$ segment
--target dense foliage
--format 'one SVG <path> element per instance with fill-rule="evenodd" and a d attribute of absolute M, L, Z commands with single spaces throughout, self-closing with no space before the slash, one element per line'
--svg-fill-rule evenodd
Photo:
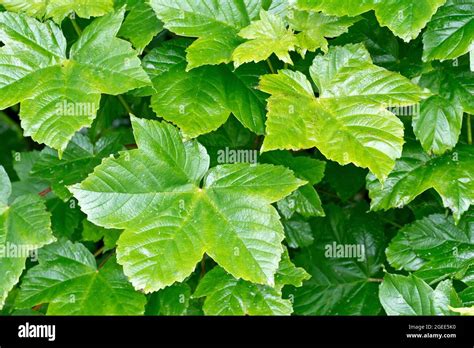
<path fill-rule="evenodd" d="M 0 255 L 0 314 L 90 315 L 454 315 L 474 313 L 474 153 L 470 115 L 474 112 L 474 0 L 0 0 Z"/>

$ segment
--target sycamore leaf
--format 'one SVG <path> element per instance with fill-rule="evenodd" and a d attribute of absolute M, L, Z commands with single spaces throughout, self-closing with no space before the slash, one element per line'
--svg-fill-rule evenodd
<path fill-rule="evenodd" d="M 310 73 L 320 91 L 320 97 L 316 98 L 311 84 L 302 73 L 282 69 L 278 74 L 262 76 L 260 89 L 272 95 L 268 101 L 267 135 L 263 145 L 263 151 L 278 149 L 288 149 L 295 150 L 316 147 L 328 158 L 342 164 L 353 163 L 358 166 L 369 169 L 378 178 L 383 180 L 393 168 L 396 159 L 401 155 L 403 140 L 403 126 L 400 120 L 384 108 L 393 103 L 397 105 L 412 105 L 426 95 L 421 89 L 399 74 L 390 72 L 371 63 L 369 54 L 362 45 L 350 45 L 331 49 L 326 56 L 316 58 Z"/>
<path fill-rule="evenodd" d="M 461 280 L 468 268 L 474 264 L 472 253 L 474 246 L 474 227 L 461 223 L 456 227 L 451 217 L 448 218 L 440 214 L 434 214 L 417 221 L 405 227 L 399 231 L 397 236 L 393 239 L 386 252 L 388 260 L 393 267 L 410 271 L 416 271 L 415 275 L 429 283 L 435 283 L 447 277 L 453 277 Z"/>
<path fill-rule="evenodd" d="M 371 200 L 371 210 L 386 210 L 390 208 L 401 207 L 409 203 L 420 194 L 431 188 L 435 189 L 442 199 L 444 206 L 452 211 L 456 222 L 460 220 L 461 215 L 468 210 L 470 205 L 474 203 L 474 154 L 469 146 L 463 145 L 455 148 L 453 152 L 437 157 L 430 158 L 419 146 L 407 143 L 402 158 L 398 160 L 393 171 L 382 185 L 371 173 L 367 177 L 367 186 Z"/>
<path fill-rule="evenodd" d="M 433 96 L 422 102 L 419 112 L 412 119 L 414 132 L 421 143 L 424 150 L 438 155 L 450 150 L 456 146 L 461 131 L 463 116 L 463 111 L 461 105 L 452 102 L 440 96 Z"/>
<path fill-rule="evenodd" d="M 239 32 L 239 36 L 250 41 L 240 44 L 234 51 L 232 57 L 236 68 L 245 63 L 252 62 L 259 62 L 268 59 L 274 53 L 279 59 L 288 64 L 293 64 L 289 52 L 295 50 L 298 41 L 292 30 L 287 29 L 286 25 L 282 18 L 262 10 L 260 13 L 260 20 L 252 22 L 249 26 L 244 28 Z"/>
<path fill-rule="evenodd" d="M 301 286 L 303 281 L 308 279 L 309 275 L 301 268 L 295 267 L 289 258 L 288 253 L 285 249 L 276 277 L 276 288 L 272 288 L 264 285 L 253 284 L 247 281 L 236 279 L 219 267 L 216 267 L 205 276 L 200 282 L 193 296 L 195 298 L 207 296 L 203 307 L 205 315 L 290 315 L 292 312 L 292 306 L 290 301 L 282 298 L 281 289 L 285 285 Z"/>
<path fill-rule="evenodd" d="M 42 23 L 26 16 L 7 12 L 0 13 L 0 40 L 5 44 L 0 49 L 0 69 L 3 73 L 0 82 L 0 108 L 3 109 L 21 102 L 21 111 L 20 116 L 26 136 L 30 136 L 36 141 L 57 149 L 60 153 L 64 151 L 69 141 L 78 130 L 91 125 L 99 105 L 101 93 L 117 95 L 148 84 L 150 80 L 140 66 L 140 61 L 129 43 L 115 37 L 121 25 L 124 14 L 124 10 L 96 19 L 86 28 L 76 43 L 72 45 L 69 56 L 66 55 L 66 39 L 58 27 L 51 22 Z"/>
<path fill-rule="evenodd" d="M 316 218 L 312 223 L 314 239 L 314 243 L 310 246 L 302 249 L 295 257 L 295 264 L 306 269 L 311 276 L 310 280 L 304 283 L 302 287 L 289 293 L 294 296 L 294 308 L 296 314 L 307 315 L 376 315 L 380 310 L 380 303 L 375 300 L 378 289 L 378 283 L 374 279 L 380 272 L 383 260 L 383 251 L 384 239 L 382 226 L 375 216 L 364 214 L 365 207 L 361 206 L 351 211 L 344 211 L 338 207 L 331 205 L 326 207 L 327 218 Z"/>
<path fill-rule="evenodd" d="M 125 277 L 120 266 L 115 262 L 115 258 L 109 259 L 102 268 L 98 269 L 94 257 L 82 244 L 67 241 L 56 243 L 42 249 L 39 254 L 39 264 L 28 271 L 22 283 L 17 303 L 17 308 L 26 308 L 45 303 L 49 303 L 47 315 L 138 315 L 143 314 L 146 300 L 144 295 L 134 290 Z"/>
<path fill-rule="evenodd" d="M 436 289 L 434 290 L 422 280 L 413 275 L 406 276 L 391 274 L 386 274 L 383 282 L 380 287 L 379 297 L 385 312 L 389 315 L 451 315 L 449 307 L 452 305 L 456 306 L 461 304 L 459 299 L 450 281 L 446 281 L 439 283 Z"/>
<path fill-rule="evenodd" d="M 321 13 L 301 11 L 293 10 L 289 18 L 289 25 L 297 32 L 296 37 L 298 41 L 298 48 L 304 55 L 308 50 L 313 52 L 320 48 L 326 53 L 328 50 L 328 42 L 326 38 L 334 38 L 348 31 L 348 28 L 361 18 L 328 16 Z"/>
<path fill-rule="evenodd" d="M 243 1 L 225 0 L 219 1 L 207 0 L 176 1 L 172 0 L 150 0 L 150 4 L 155 11 L 159 19 L 165 23 L 165 28 L 179 35 L 198 38 L 188 49 L 188 70 L 204 65 L 214 65 L 231 62 L 233 50 L 243 41 L 238 35 L 239 31 L 250 24 L 253 19 L 257 18 L 262 7 L 261 0 L 249 0 Z"/>
<path fill-rule="evenodd" d="M 50 215 L 46 210 L 44 203 L 38 195 L 24 195 L 17 198 L 8 206 L 9 197 L 11 193 L 11 186 L 10 181 L 3 167 L 0 165 L 0 279 L 0 308 L 2 308 L 9 292 L 18 282 L 25 267 L 25 263 L 30 254 L 40 248 L 55 241 L 51 229 Z"/>
<path fill-rule="evenodd" d="M 356 16 L 374 9 L 377 18 L 381 26 L 386 26 L 395 34 L 407 42 L 416 38 L 429 21 L 436 12 L 438 8 L 444 4 L 447 0 L 297 0 L 296 3 L 297 8 L 314 11 L 321 11 L 325 14 L 339 16 Z"/>
<path fill-rule="evenodd" d="M 36 17 L 40 19 L 45 18 L 53 18 L 56 23 L 59 23 L 70 14 L 74 13 L 78 16 L 83 18 L 98 17 L 113 11 L 113 0 L 0 0 L 0 5 L 3 5 L 8 11 L 17 12 L 23 12 L 30 16 Z"/>
<path fill-rule="evenodd" d="M 156 114 L 179 126 L 187 136 L 193 137 L 213 131 L 225 123 L 231 112 L 244 126 L 261 135 L 264 129 L 265 102 L 263 93 L 255 89 L 258 83 L 259 76 L 267 72 L 266 68 L 261 65 L 240 68 L 234 71 L 225 65 L 215 66 L 205 66 L 186 72 L 185 49 L 190 41 L 187 40 L 173 40 L 153 50 L 146 56 L 143 63 L 152 80 L 156 93 L 153 95 L 151 105 Z"/>
<path fill-rule="evenodd" d="M 423 37 L 424 48 L 423 57 L 424 61 L 454 59 L 468 52 L 474 39 L 474 1 L 470 0 L 448 0 L 444 6 L 440 8 L 429 24 L 427 29 Z"/>
<path fill-rule="evenodd" d="M 282 250 L 281 242 L 284 236 L 277 212 L 270 204 L 283 198 L 306 182 L 293 177 L 292 172 L 281 166 L 240 164 L 218 166 L 208 171 L 209 158 L 203 147 L 195 141 L 184 143 L 176 129 L 170 124 L 131 118 L 138 149 L 124 153 L 118 158 L 108 158 L 83 182 L 70 188 L 90 221 L 101 227 L 125 229 L 118 242 L 118 262 L 124 266 L 124 271 L 136 288 L 151 292 L 183 280 L 191 273 L 205 252 L 231 274 L 256 283 L 273 284 Z"/>

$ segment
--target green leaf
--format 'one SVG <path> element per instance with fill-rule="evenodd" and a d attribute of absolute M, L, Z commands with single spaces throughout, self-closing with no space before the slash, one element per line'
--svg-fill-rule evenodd
<path fill-rule="evenodd" d="M 243 125 L 258 134 L 262 134 L 264 129 L 265 106 L 264 95 L 255 89 L 260 75 L 266 73 L 266 69 L 260 65 L 245 67 L 232 71 L 226 66 L 206 66 L 186 72 L 185 52 L 184 50 L 189 41 L 185 40 L 173 40 L 150 52 L 144 60 L 144 65 L 152 80 L 156 92 L 152 98 L 152 107 L 156 114 L 179 126 L 185 134 L 191 137 L 195 137 L 215 130 L 225 123 L 232 112 Z"/>
<path fill-rule="evenodd" d="M 383 307 L 388 315 L 450 315 L 449 306 L 459 302 L 457 295 L 452 286 L 451 282 L 447 281 L 440 283 L 436 289 L 434 290 L 422 280 L 413 275 L 407 277 L 393 274 L 386 274 L 383 282 L 380 287 L 379 297 Z"/>
<path fill-rule="evenodd" d="M 176 1 L 170 0 L 150 0 L 150 4 L 155 11 L 159 19 L 165 23 L 165 28 L 179 35 L 198 38 L 188 49 L 188 70 L 204 65 L 217 65 L 221 63 L 229 63 L 232 59 L 232 54 L 235 49 L 243 40 L 237 35 L 241 29 L 248 26 L 253 19 L 257 18 L 262 7 L 260 0 L 251 0 L 241 1 L 225 0 L 221 1 L 207 0 Z"/>
<path fill-rule="evenodd" d="M 148 315 L 177 316 L 186 315 L 188 310 L 191 296 L 191 289 L 189 285 L 185 283 L 178 283 L 154 293 L 150 297 L 148 301 L 145 314 Z"/>
<path fill-rule="evenodd" d="M 320 216 L 325 216 L 320 198 L 317 192 L 311 185 L 308 184 L 304 186 L 299 188 L 281 201 L 277 202 L 277 206 L 280 211 L 287 219 L 292 217 L 295 212 L 305 217 Z"/>
<path fill-rule="evenodd" d="M 263 151 L 278 149 L 306 149 L 315 146 L 328 158 L 344 165 L 350 163 L 370 170 L 378 178 L 383 180 L 393 168 L 396 158 L 400 158 L 403 141 L 403 126 L 400 120 L 390 112 L 382 108 L 394 103 L 401 105 L 409 105 L 417 103 L 425 94 L 405 77 L 376 66 L 371 63 L 369 53 L 360 45 L 350 45 L 330 50 L 326 56 L 316 58 L 311 69 L 311 74 L 320 91 L 320 98 L 315 97 L 311 84 L 303 74 L 283 69 L 277 74 L 264 76 L 261 81 L 260 89 L 270 94 L 268 105 L 267 135 L 263 145 Z"/>
<path fill-rule="evenodd" d="M 424 48 L 423 57 L 424 61 L 454 59 L 468 52 L 474 38 L 474 4 L 472 0 L 448 0 L 444 6 L 440 8 L 431 21 L 423 37 Z"/>
<path fill-rule="evenodd" d="M 321 11 L 328 15 L 343 16 L 357 16 L 373 9 L 381 26 L 386 26 L 395 34 L 407 42 L 417 37 L 436 12 L 438 8 L 444 4 L 447 0 L 296 0 L 297 7 L 301 9 L 315 11 Z"/>
<path fill-rule="evenodd" d="M 17 303 L 18 308 L 26 308 L 45 303 L 49 303 L 47 315 L 138 315 L 143 314 L 146 300 L 144 295 L 139 293 L 134 290 L 113 258 L 107 261 L 103 268 L 98 269 L 94 257 L 82 244 L 67 241 L 53 244 L 40 251 L 39 258 L 39 264 L 28 271 L 23 281 Z"/>
<path fill-rule="evenodd" d="M 301 268 L 296 267 L 290 260 L 287 249 L 285 249 L 280 262 L 278 270 L 275 276 L 275 289 L 269 286 L 254 284 L 244 280 L 236 279 L 219 267 L 216 267 L 204 276 L 193 295 L 194 298 L 206 297 L 203 308 L 205 315 L 290 315 L 292 312 L 292 306 L 290 301 L 282 298 L 281 289 L 286 285 L 301 286 L 303 281 L 311 277 Z"/>
<path fill-rule="evenodd" d="M 0 5 L 3 5 L 8 11 L 19 12 L 23 12 L 31 16 L 39 18 L 53 18 L 55 22 L 59 23 L 66 17 L 72 13 L 74 13 L 80 17 L 84 18 L 97 17 L 105 15 L 113 10 L 113 0 L 36 0 L 32 1 L 28 0 L 0 0 Z"/>
<path fill-rule="evenodd" d="M 450 150 L 455 147 L 458 141 L 461 131 L 463 116 L 463 111 L 461 105 L 459 105 L 439 96 L 433 96 L 422 102 L 419 113 L 416 113 L 412 120 L 413 124 L 413 129 L 417 137 L 420 141 L 425 151 L 440 155 Z"/>
<path fill-rule="evenodd" d="M 375 11 L 378 20 L 381 26 L 387 26 L 393 33 L 407 42 L 416 38 L 417 38 L 421 31 L 427 24 L 440 6 L 444 5 L 447 0 L 384 0 L 376 2 Z"/>
<path fill-rule="evenodd" d="M 474 201 L 474 181 L 472 177 L 474 170 L 474 154 L 469 146 L 458 146 L 452 153 L 448 153 L 442 156 L 431 158 L 417 146 L 412 144 L 407 144 L 401 159 L 397 161 L 394 169 L 383 185 L 370 173 L 367 178 L 367 186 L 371 200 L 371 210 L 385 210 L 396 207 L 400 208 L 409 203 L 420 194 L 431 188 L 435 189 L 442 199 L 444 206 L 452 210 L 456 223 Z"/>
<path fill-rule="evenodd" d="M 139 0 L 127 0 L 127 8 L 129 11 L 119 31 L 118 35 L 127 39 L 130 40 L 135 48 L 141 53 L 152 40 L 163 28 L 163 24 L 158 20 L 154 11 L 147 2 Z"/>
<path fill-rule="evenodd" d="M 361 18 L 342 17 L 328 16 L 321 13 L 301 11 L 292 11 L 289 17 L 289 24 L 297 32 L 296 37 L 298 41 L 298 46 L 304 55 L 308 50 L 313 52 L 320 48 L 326 53 L 328 50 L 328 42 L 326 38 L 333 38 L 347 32 L 349 27 L 359 20 Z"/>
<path fill-rule="evenodd" d="M 425 151 L 437 154 L 441 154 L 455 147 L 458 141 L 461 131 L 463 112 L 472 113 L 474 110 L 474 104 L 472 96 L 474 92 L 474 74 L 470 72 L 466 72 L 459 68 L 454 68 L 442 67 L 422 76 L 420 80 L 421 85 L 430 89 L 435 95 L 422 102 L 420 112 L 415 114 L 413 121 L 413 126 L 415 134 L 420 141 Z"/>
<path fill-rule="evenodd" d="M 320 99 L 333 99 L 341 103 L 345 103 L 349 104 L 356 101 L 373 105 L 380 105 L 388 107 L 393 106 L 398 106 L 398 107 L 416 104 L 425 95 L 418 86 L 414 84 L 409 80 L 397 73 L 391 72 L 380 67 L 374 65 L 370 62 L 356 62 L 349 60 L 345 66 L 340 68 L 332 80 L 331 85 L 326 88 L 321 88 Z"/>
<path fill-rule="evenodd" d="M 383 251 L 384 239 L 382 226 L 375 216 L 363 213 L 365 206 L 360 206 L 352 211 L 344 211 L 338 207 L 332 205 L 326 207 L 327 218 L 316 218 L 312 224 L 314 237 L 314 242 L 310 247 L 304 248 L 295 256 L 295 264 L 306 269 L 312 278 L 301 287 L 290 293 L 294 296 L 294 308 L 296 314 L 305 315 L 377 315 L 380 310 L 380 305 L 376 299 L 378 288 L 376 277 L 380 272 L 383 260 Z"/>
<path fill-rule="evenodd" d="M 51 229 L 50 215 L 46 210 L 44 203 L 38 195 L 26 195 L 16 198 L 8 207 L 7 203 L 11 192 L 11 186 L 10 181 L 3 167 L 0 166 L 0 279 L 0 308 L 2 308 L 10 290 L 17 284 L 24 269 L 27 258 L 38 249 L 55 241 Z"/>
<path fill-rule="evenodd" d="M 85 30 L 78 40 L 71 48 L 69 56 L 66 55 L 66 39 L 58 27 L 50 22 L 42 23 L 26 16 L 7 12 L 0 13 L 0 39 L 5 45 L 0 50 L 2 78 L 0 82 L 0 108 L 4 109 L 21 102 L 21 111 L 20 115 L 25 136 L 30 136 L 35 140 L 63 152 L 76 131 L 91 125 L 99 106 L 101 93 L 116 95 L 149 84 L 149 79 L 140 66 L 140 61 L 129 43 L 115 37 L 122 23 L 124 10 L 95 20 Z"/>
<path fill-rule="evenodd" d="M 276 290 L 268 286 L 255 284 L 242 280 L 237 280 L 218 266 L 204 276 L 192 297 L 206 297 L 203 308 L 205 315 L 231 315 L 235 316 L 252 315 L 290 315 L 292 312 L 292 306 L 289 300 L 281 298 L 281 294 Z"/>
<path fill-rule="evenodd" d="M 462 227 L 463 223 L 456 227 L 451 217 L 448 218 L 440 214 L 434 214 L 417 221 L 401 229 L 387 249 L 387 258 L 391 265 L 397 269 L 404 269 L 408 271 L 418 271 L 414 274 L 431 284 L 449 277 L 459 279 L 463 277 L 467 269 L 474 264 L 474 258 L 471 254 L 474 244 L 474 227 L 467 225 L 467 229 Z"/>
<path fill-rule="evenodd" d="M 175 67 L 167 73 L 160 76 L 153 85 L 157 92 L 153 95 L 151 104 L 154 112 L 158 115 L 179 126 L 187 136 L 195 137 L 215 130 L 225 123 L 230 114 L 230 110 L 226 107 L 225 82 L 222 67 L 216 67 L 208 66 L 186 72 L 184 63 Z"/>
<path fill-rule="evenodd" d="M 384 101 L 398 99 L 402 103 L 410 104 L 419 98 L 420 94 L 410 82 L 401 76 L 388 72 L 382 73 L 378 67 L 373 67 L 373 78 L 367 79 L 363 73 L 369 66 L 361 63 L 358 68 L 347 69 L 335 74 L 333 89 L 322 92 L 322 98 L 315 98 L 310 82 L 301 73 L 284 70 L 275 75 L 267 75 L 262 78 L 260 89 L 272 95 L 268 101 L 267 135 L 263 145 L 263 150 L 285 149 L 294 150 L 310 148 L 316 146 L 327 158 L 342 164 L 353 163 L 358 166 L 369 169 L 380 179 L 385 178 L 394 166 L 396 158 L 400 157 L 403 143 L 403 126 L 399 119 L 379 106 Z M 371 87 L 372 93 L 366 89 L 367 95 L 362 92 L 364 84 L 370 85 L 368 81 L 372 82 Z M 357 88 L 357 80 L 362 82 Z M 336 55 L 335 50 L 329 55 Z"/>
<path fill-rule="evenodd" d="M 305 183 L 281 166 L 239 164 L 218 166 L 208 171 L 209 159 L 201 145 L 194 141 L 184 143 L 177 130 L 169 124 L 132 118 L 138 149 L 122 154 L 118 159 L 108 158 L 83 182 L 70 188 L 90 221 L 102 227 L 125 229 L 118 242 L 118 261 L 136 288 L 151 292 L 185 279 L 192 271 L 205 252 L 232 275 L 260 284 L 272 284 L 282 250 L 283 231 L 277 212 L 270 204 L 279 200 Z M 201 179 L 206 175 L 203 185 Z M 246 212 L 243 220 L 242 211 Z"/>
<path fill-rule="evenodd" d="M 273 53 L 285 63 L 292 64 L 292 61 L 289 52 L 295 50 L 298 41 L 292 30 L 286 28 L 286 24 L 281 17 L 272 14 L 265 11 L 260 11 L 260 20 L 254 22 L 240 31 L 238 35 L 250 41 L 240 44 L 234 51 L 232 57 L 236 68 L 245 63 L 254 62 L 259 62 L 268 59 Z"/>

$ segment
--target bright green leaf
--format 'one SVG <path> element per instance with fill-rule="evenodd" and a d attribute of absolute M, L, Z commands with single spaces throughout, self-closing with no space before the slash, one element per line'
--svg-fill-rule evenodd
<path fill-rule="evenodd" d="M 208 172 L 202 186 L 200 182 L 208 170 L 209 159 L 201 145 L 194 141 L 184 143 L 176 129 L 169 124 L 132 118 L 138 149 L 122 154 L 118 159 L 108 158 L 82 183 L 71 188 L 82 209 L 88 216 L 89 221 L 103 227 L 125 229 L 118 243 L 118 260 L 136 288 L 151 292 L 185 279 L 192 271 L 205 252 L 232 275 L 257 283 L 272 284 L 282 250 L 283 229 L 276 211 L 269 204 L 279 200 L 289 194 L 304 183 L 293 176 L 292 172 L 282 167 L 241 164 L 218 166 Z"/>
<path fill-rule="evenodd" d="M 423 58 L 425 61 L 454 59 L 468 52 L 474 39 L 474 2 L 471 0 L 448 0 L 444 6 L 440 8 L 431 21 L 423 37 L 424 49 Z"/>
<path fill-rule="evenodd" d="M 458 221 L 462 215 L 474 201 L 474 181 L 473 177 L 474 169 L 474 154 L 469 146 L 458 146 L 452 153 L 448 153 L 442 156 L 431 158 L 418 147 L 412 144 L 406 144 L 402 158 L 398 160 L 393 171 L 383 185 L 370 173 L 367 178 L 367 186 L 371 200 L 371 210 L 386 210 L 390 208 L 401 207 L 409 203 L 419 195 L 430 188 L 434 188 L 441 197 L 444 206 L 452 210 L 455 220 Z"/>
<path fill-rule="evenodd" d="M 21 111 L 20 115 L 25 135 L 60 151 L 64 151 L 69 141 L 78 130 L 91 125 L 99 105 L 101 93 L 117 95 L 148 84 L 150 80 L 140 66 L 140 62 L 130 44 L 115 37 L 122 23 L 124 11 L 105 16 L 94 21 L 86 28 L 78 40 L 71 48 L 69 56 L 66 55 L 66 40 L 59 28 L 51 22 L 42 23 L 26 16 L 7 12 L 0 13 L 0 39 L 5 45 L 0 50 L 0 70 L 4 71 L 0 84 L 0 108 L 3 109 L 21 102 Z"/>
<path fill-rule="evenodd" d="M 51 229 L 50 215 L 46 210 L 44 203 L 38 195 L 26 195 L 16 198 L 8 207 L 7 204 L 11 190 L 10 181 L 4 169 L 0 165 L 0 279 L 0 308 L 2 308 L 10 290 L 17 284 L 24 269 L 26 260 L 30 255 L 34 256 L 34 252 L 40 248 L 55 241 Z"/>
<path fill-rule="evenodd" d="M 380 300 L 385 310 L 388 315 L 449 315 L 449 308 L 450 304 L 458 303 L 459 301 L 450 281 L 440 283 L 436 289 L 434 290 L 422 280 L 412 275 L 407 277 L 393 274 L 386 274 L 383 282 L 380 287 Z"/>
<path fill-rule="evenodd" d="M 259 62 L 268 59 L 273 53 L 285 63 L 292 64 L 292 61 L 289 52 L 295 50 L 298 41 L 293 32 L 285 27 L 287 26 L 280 17 L 264 11 L 260 11 L 260 20 L 254 22 L 240 31 L 238 35 L 250 41 L 240 44 L 234 51 L 232 57 L 236 68 L 245 63 L 254 62 Z"/>
<path fill-rule="evenodd" d="M 77 14 L 79 17 L 86 18 L 103 16 L 113 10 L 113 0 L 31 0 L 0 0 L 0 5 L 3 5 L 8 11 L 19 12 L 23 12 L 31 16 L 39 18 L 53 18 L 55 22 L 60 23 L 64 18 L 73 13 Z"/>
<path fill-rule="evenodd" d="M 144 313 L 145 301 L 145 296 L 135 291 L 124 275 L 120 266 L 116 263 L 114 258 L 108 260 L 102 268 L 98 268 L 92 254 L 80 243 L 74 244 L 68 241 L 53 244 L 42 250 L 39 255 L 39 264 L 28 271 L 22 284 L 17 304 L 21 308 L 26 308 L 45 303 L 49 303 L 48 310 L 48 315 L 139 315 Z"/>

